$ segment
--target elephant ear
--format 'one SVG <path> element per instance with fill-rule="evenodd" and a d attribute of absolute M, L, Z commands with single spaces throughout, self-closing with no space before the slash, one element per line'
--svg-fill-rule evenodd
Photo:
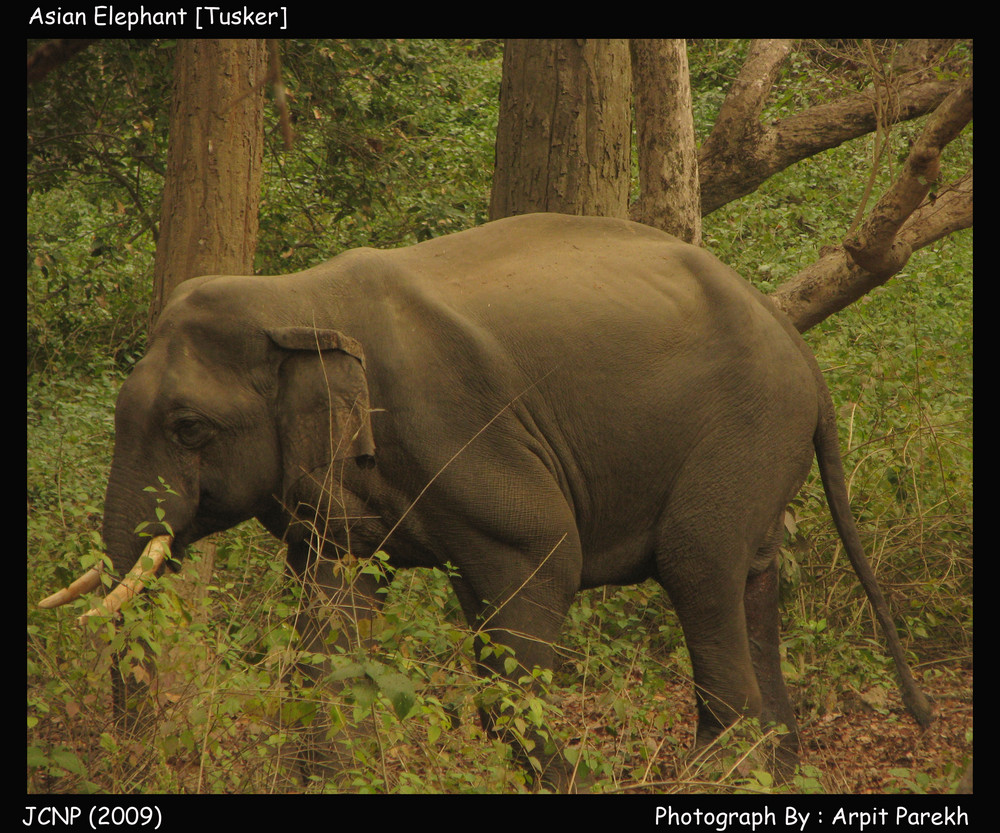
<path fill-rule="evenodd" d="M 370 401 L 362 346 L 356 339 L 335 330 L 306 327 L 282 327 L 267 329 L 267 334 L 280 352 L 277 413 L 277 422 L 283 457 L 285 494 L 305 473 L 318 472 L 320 482 L 326 481 L 326 470 L 335 462 L 354 457 L 360 467 L 374 466 L 375 445 L 370 422 Z"/>

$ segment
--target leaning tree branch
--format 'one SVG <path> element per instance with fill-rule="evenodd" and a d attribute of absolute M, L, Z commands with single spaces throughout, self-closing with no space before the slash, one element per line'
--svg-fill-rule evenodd
<path fill-rule="evenodd" d="M 712 130 L 702 147 L 699 164 L 703 164 L 702 160 L 725 159 L 742 152 L 751 134 L 761 133 L 760 116 L 782 65 L 791 51 L 794 41 L 787 39 L 759 39 L 752 42 L 745 62 L 724 101 Z"/>
<path fill-rule="evenodd" d="M 821 258 L 804 269 L 769 296 L 774 303 L 786 313 L 800 332 L 805 332 L 829 316 L 847 307 L 869 292 L 888 281 L 891 275 L 875 275 L 859 266 L 842 246 L 825 247 Z M 906 239 L 913 252 L 955 231 L 972 226 L 972 176 L 971 172 L 939 194 L 937 200 L 921 207 L 901 229 L 900 236 Z"/>
<path fill-rule="evenodd" d="M 938 80 L 924 71 L 911 69 L 910 51 L 903 53 L 904 59 L 894 65 L 893 102 L 890 108 L 884 107 L 885 91 L 874 86 L 825 104 L 815 106 L 768 125 L 761 124 L 760 114 L 778 69 L 787 54 L 787 41 L 755 41 L 743 69 L 724 103 L 713 131 L 700 149 L 698 166 L 701 183 L 703 216 L 751 192 L 771 176 L 805 158 L 876 130 L 880 115 L 891 123 L 911 120 L 933 111 L 961 83 L 953 80 Z M 928 50 L 938 56 L 950 41 L 933 42 Z"/>
<path fill-rule="evenodd" d="M 940 157 L 944 147 L 955 138 L 972 118 L 973 104 L 973 82 L 971 77 L 949 96 L 933 114 L 920 137 L 913 146 L 899 177 L 882 197 L 858 232 L 844 241 L 843 246 L 859 266 L 876 276 L 896 274 L 907 261 L 912 251 L 908 242 L 896 235 L 903 224 L 923 202 L 940 176 Z"/>
<path fill-rule="evenodd" d="M 906 241 L 913 251 L 928 245 L 955 231 L 971 227 L 973 223 L 973 171 L 971 167 L 969 171 L 960 179 L 938 190 L 934 198 L 925 200 L 921 205 L 905 222 L 899 232 L 899 237 Z"/>
<path fill-rule="evenodd" d="M 840 246 L 828 247 L 819 260 L 802 271 L 770 296 L 788 315 L 801 333 L 886 282 L 903 268 L 913 251 L 927 245 L 956 230 L 971 227 L 973 223 L 972 170 L 955 182 L 936 190 L 942 149 L 959 134 L 972 117 L 972 82 L 970 78 L 950 95 L 933 114 L 911 151 L 900 175 L 879 201 L 857 233 L 850 236 Z"/>

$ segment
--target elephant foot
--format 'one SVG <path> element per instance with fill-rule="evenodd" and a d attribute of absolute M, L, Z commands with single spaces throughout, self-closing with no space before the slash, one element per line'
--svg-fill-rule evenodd
<path fill-rule="evenodd" d="M 762 727 L 757 719 L 740 720 L 721 731 L 713 732 L 699 728 L 696 741 L 686 760 L 684 778 L 696 776 L 700 779 L 715 780 L 726 777 L 746 775 L 755 770 L 765 770 L 779 784 L 790 782 L 799 764 L 799 745 L 797 732 L 774 726 Z"/>
<path fill-rule="evenodd" d="M 536 792 L 568 793 L 577 792 L 579 785 L 574 768 L 566 759 L 553 739 L 536 729 L 530 729 L 522 734 L 503 724 L 498 725 L 487 710 L 480 709 L 480 720 L 488 737 L 500 740 L 510 748 L 513 766 L 524 775 L 526 783 Z"/>
<path fill-rule="evenodd" d="M 348 775 L 354 771 L 373 772 L 377 770 L 375 762 L 379 759 L 378 738 L 374 718 L 370 716 L 359 717 L 355 715 L 353 705 L 336 693 L 320 687 L 307 686 L 296 691 L 296 702 L 300 708 L 294 708 L 282 715 L 278 722 L 293 738 L 292 746 L 296 771 L 303 784 L 311 784 L 326 789 L 357 789 L 350 785 Z"/>

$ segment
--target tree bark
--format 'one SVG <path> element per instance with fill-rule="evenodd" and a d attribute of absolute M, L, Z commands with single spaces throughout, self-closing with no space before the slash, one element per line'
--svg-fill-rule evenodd
<path fill-rule="evenodd" d="M 507 40 L 504 50 L 495 170 L 490 211 L 491 219 L 539 211 L 626 217 L 628 208 L 631 136 L 629 52 L 626 40 L 532 40 Z"/>
<path fill-rule="evenodd" d="M 630 42 L 638 152 L 639 196 L 631 211 L 631 219 L 659 228 L 695 245 L 701 243 L 701 206 L 690 80 L 686 44 L 683 39 L 634 39 Z"/>
<path fill-rule="evenodd" d="M 154 270 L 154 293 L 150 311 L 150 327 L 154 323 L 173 289 L 184 280 L 203 274 L 251 274 L 258 235 L 258 213 L 263 152 L 263 115 L 264 99 L 261 83 L 268 73 L 268 54 L 265 40 L 188 40 L 178 40 L 166 176 Z"/>

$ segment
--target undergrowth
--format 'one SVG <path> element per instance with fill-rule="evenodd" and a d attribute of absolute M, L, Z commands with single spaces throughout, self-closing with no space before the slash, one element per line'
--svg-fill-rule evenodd
<path fill-rule="evenodd" d="M 539 672 L 516 683 L 478 677 L 471 662 L 474 634 L 460 619 L 444 574 L 414 570 L 399 577 L 372 628 L 373 646 L 362 655 L 302 653 L 288 622 L 299 604 L 298 589 L 281 578 L 280 552 L 254 530 L 244 529 L 227 534 L 217 553 L 225 567 L 198 608 L 186 603 L 173 574 L 159 579 L 116 627 L 102 621 L 81 629 L 74 622 L 89 600 L 60 615 L 60 628 L 29 628 L 29 678 L 36 682 L 29 699 L 28 792 L 196 793 L 349 792 L 371 793 L 532 791 L 530 779 L 513 763 L 510 745 L 483 735 L 475 707 L 492 704 L 499 709 L 498 727 L 521 741 L 532 731 L 552 732 L 575 767 L 578 789 L 607 792 L 716 790 L 727 792 L 778 790 L 758 756 L 758 748 L 770 742 L 750 725 L 720 740 L 719 751 L 705 760 L 688 760 L 688 739 L 673 734 L 679 716 L 664 707 L 660 673 L 690 679 L 678 633 L 645 612 L 654 592 L 649 585 L 630 593 L 586 596 L 574 609 L 572 630 L 558 673 Z M 136 669 L 152 653 L 158 668 L 155 721 L 147 733 L 134 738 L 110 725 L 108 678 L 113 651 L 126 647 L 121 666 Z M 314 665 L 324 669 L 324 682 L 317 684 L 303 671 Z M 787 789 L 813 786 L 807 769 Z M 623 630 L 610 641 L 603 632 L 605 621 Z M 638 622 L 645 621 L 649 635 L 634 641 Z M 635 680 L 653 671 L 655 675 L 638 691 Z M 58 655 L 75 658 L 54 665 L 49 658 Z M 580 715 L 591 734 L 580 735 Z"/>

